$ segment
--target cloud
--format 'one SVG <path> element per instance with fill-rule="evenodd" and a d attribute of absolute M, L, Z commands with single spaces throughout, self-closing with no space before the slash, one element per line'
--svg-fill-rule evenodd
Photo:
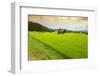
<path fill-rule="evenodd" d="M 36 22 L 41 24 L 49 28 L 54 29 L 62 28 L 70 30 L 74 30 L 75 32 L 75 30 L 77 31 L 80 30 L 78 31 L 82 30 L 83 32 L 83 30 L 87 31 L 88 30 L 87 26 L 88 28 L 88 17 L 73 16 L 39 16 L 31 15 L 29 16 L 28 17 L 28 21 Z"/>

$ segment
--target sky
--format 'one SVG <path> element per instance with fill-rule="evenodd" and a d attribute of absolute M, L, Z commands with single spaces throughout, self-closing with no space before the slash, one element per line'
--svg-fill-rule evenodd
<path fill-rule="evenodd" d="M 88 17 L 73 16 L 43 16 L 29 15 L 28 17 L 28 21 L 37 22 L 35 23 L 40 23 L 42 25 L 51 29 L 59 29 L 60 28 L 68 30 L 77 31 L 88 31 Z"/>

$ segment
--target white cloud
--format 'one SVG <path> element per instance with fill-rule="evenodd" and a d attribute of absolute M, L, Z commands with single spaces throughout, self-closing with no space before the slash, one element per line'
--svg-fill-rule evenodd
<path fill-rule="evenodd" d="M 88 18 L 86 17 L 76 17 L 68 16 L 64 17 L 54 16 L 29 16 L 29 21 L 36 22 L 42 24 L 42 25 L 52 29 L 57 29 L 61 28 L 69 30 L 78 31 L 87 31 L 88 29 Z"/>

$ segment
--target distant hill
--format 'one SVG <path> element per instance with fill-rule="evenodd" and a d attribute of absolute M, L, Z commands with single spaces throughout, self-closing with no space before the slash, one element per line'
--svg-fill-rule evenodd
<path fill-rule="evenodd" d="M 29 20 L 28 25 L 28 31 L 38 31 L 47 32 L 45 31 L 51 32 L 55 30 L 53 30 L 48 28 L 40 24 L 35 22 L 30 22 Z"/>
<path fill-rule="evenodd" d="M 44 32 L 48 32 L 59 31 L 57 30 L 61 29 L 63 28 L 56 29 L 52 29 L 42 25 L 43 24 L 41 24 L 34 22 L 30 22 L 29 20 L 28 25 L 28 31 L 35 31 Z M 88 34 L 88 31 L 76 31 L 64 29 L 66 31 L 64 32 L 77 33 L 83 33 Z"/>

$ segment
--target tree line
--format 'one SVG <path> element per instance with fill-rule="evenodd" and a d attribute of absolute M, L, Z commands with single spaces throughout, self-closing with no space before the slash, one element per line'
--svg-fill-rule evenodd
<path fill-rule="evenodd" d="M 33 31 L 46 32 L 52 32 L 56 31 L 59 32 L 59 30 L 64 30 L 65 33 L 79 33 L 88 34 L 88 32 L 82 31 L 75 31 L 63 29 L 62 28 L 56 29 L 54 30 L 44 26 L 38 23 L 34 22 L 28 21 L 28 31 Z"/>

